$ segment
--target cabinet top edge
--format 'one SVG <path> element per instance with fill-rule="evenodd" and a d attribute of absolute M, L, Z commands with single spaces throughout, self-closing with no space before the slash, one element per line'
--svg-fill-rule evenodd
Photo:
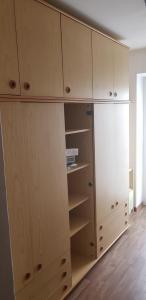
<path fill-rule="evenodd" d="M 104 33 L 97 29 L 92 26 L 91 26 L 85 22 L 82 21 L 76 17 L 75 17 L 68 13 L 48 3 L 44 0 L 35 0 L 35 1 L 40 3 L 60 13 L 65 16 L 66 16 L 75 21 L 94 31 L 103 36 L 124 47 L 128 49 L 131 49 L 128 46 L 113 38 L 107 34 Z"/>

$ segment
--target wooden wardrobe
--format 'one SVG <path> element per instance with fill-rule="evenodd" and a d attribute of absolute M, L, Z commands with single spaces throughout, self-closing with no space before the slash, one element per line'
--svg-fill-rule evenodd
<path fill-rule="evenodd" d="M 1 263 L 0 298 L 10 300 L 61 300 L 72 290 L 111 246 L 129 227 L 128 214 L 128 208 L 129 128 L 128 48 L 104 34 L 41 0 L 0 0 L 0 104 L 0 222 L 1 244 L 0 251 Z M 66 149 L 79 148 L 79 153 L 75 167 L 67 167 L 66 160 Z"/>

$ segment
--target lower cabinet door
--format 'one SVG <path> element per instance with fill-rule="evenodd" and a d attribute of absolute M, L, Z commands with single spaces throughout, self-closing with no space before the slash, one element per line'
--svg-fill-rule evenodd
<path fill-rule="evenodd" d="M 101 222 L 97 224 L 97 248 L 98 256 L 102 255 L 117 239 L 124 230 L 126 230 L 128 226 L 128 214 L 125 213 L 125 209 L 123 204 L 123 209 L 116 210 L 113 212 L 105 219 Z"/>
<path fill-rule="evenodd" d="M 55 295 L 59 291 L 57 290 L 61 290 L 62 294 L 62 297 L 71 287 L 72 280 L 71 277 L 71 267 L 69 249 L 68 251 L 58 258 L 44 270 L 39 272 L 34 278 L 31 283 L 27 286 L 21 291 L 16 294 L 16 300 L 44 300 L 49 299 Z M 61 296 L 55 299 L 61 300 Z"/>
<path fill-rule="evenodd" d="M 15 289 L 15 293 L 31 282 L 38 274 L 49 266 L 69 248 L 69 225 L 68 206 L 67 183 L 65 156 L 65 139 L 64 116 L 64 108 L 63 104 L 28 103 L 11 103 L 6 104 L 1 104 L 2 128 L 5 166 L 5 172 L 9 220 L 13 267 Z"/>

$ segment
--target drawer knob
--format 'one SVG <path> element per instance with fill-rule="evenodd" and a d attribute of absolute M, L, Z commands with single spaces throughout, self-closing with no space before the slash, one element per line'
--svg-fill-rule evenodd
<path fill-rule="evenodd" d="M 125 221 L 125 225 L 129 224 L 127 223 L 129 222 Z"/>
<path fill-rule="evenodd" d="M 103 247 L 100 247 L 100 252 L 103 251 Z"/>
<path fill-rule="evenodd" d="M 30 279 L 31 277 L 31 273 L 26 273 L 24 277 L 25 282 L 26 281 Z"/>
<path fill-rule="evenodd" d="M 67 276 L 67 272 L 63 272 L 62 274 L 62 278 L 65 278 Z"/>
<path fill-rule="evenodd" d="M 68 86 L 67 85 L 66 89 L 65 89 L 67 94 L 69 94 L 71 92 L 71 88 Z"/>
<path fill-rule="evenodd" d="M 125 203 L 125 207 L 127 207 L 127 203 Z"/>
<path fill-rule="evenodd" d="M 25 90 L 29 90 L 30 88 L 30 84 L 27 82 L 24 83 L 24 88 Z"/>
<path fill-rule="evenodd" d="M 68 286 L 66 285 L 64 285 L 63 290 L 64 293 L 68 288 Z"/>
<path fill-rule="evenodd" d="M 11 89 L 15 89 L 16 87 L 16 81 L 12 80 L 9 81 L 9 86 Z"/>
<path fill-rule="evenodd" d="M 38 264 L 37 267 L 37 271 L 40 271 L 42 268 L 42 264 Z"/>
<path fill-rule="evenodd" d="M 109 95 L 110 96 L 112 96 L 112 92 L 110 90 Z"/>
<path fill-rule="evenodd" d="M 117 92 L 115 92 L 114 95 L 114 97 L 117 97 Z"/>
<path fill-rule="evenodd" d="M 119 203 L 120 202 L 116 201 L 116 205 L 117 207 Z"/>
<path fill-rule="evenodd" d="M 102 241 L 103 240 L 103 236 L 100 236 L 99 240 Z"/>
<path fill-rule="evenodd" d="M 99 230 L 102 230 L 103 228 L 102 224 L 101 226 L 100 224 Z"/>
<path fill-rule="evenodd" d="M 61 260 L 61 263 L 63 266 L 66 262 L 66 258 L 64 258 Z"/>
<path fill-rule="evenodd" d="M 125 212 L 125 216 L 127 216 L 127 212 Z"/>
<path fill-rule="evenodd" d="M 90 181 L 88 184 L 89 187 L 92 187 L 93 185 L 92 181 L 91 183 Z"/>
<path fill-rule="evenodd" d="M 111 209 L 114 209 L 114 205 L 111 205 Z"/>
<path fill-rule="evenodd" d="M 94 242 L 90 242 L 90 246 L 93 247 L 94 247 Z"/>

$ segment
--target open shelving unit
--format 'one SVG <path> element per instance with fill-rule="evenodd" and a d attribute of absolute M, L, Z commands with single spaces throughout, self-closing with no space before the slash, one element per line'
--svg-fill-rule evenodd
<path fill-rule="evenodd" d="M 79 154 L 76 160 L 75 166 L 67 167 L 68 193 L 68 205 L 70 228 L 70 241 L 71 249 L 72 271 L 72 281 L 73 287 L 78 282 L 91 266 L 93 260 L 96 256 L 96 239 L 94 222 L 90 220 L 94 220 L 94 193 L 93 148 L 93 119 L 92 121 L 93 109 L 92 104 L 83 104 L 67 103 L 65 106 L 65 129 L 66 149 L 79 148 Z"/>
<path fill-rule="evenodd" d="M 77 166 L 69 167 L 67 169 L 67 173 L 69 174 L 77 171 L 88 167 L 90 165 L 87 163 L 78 163 Z"/>

